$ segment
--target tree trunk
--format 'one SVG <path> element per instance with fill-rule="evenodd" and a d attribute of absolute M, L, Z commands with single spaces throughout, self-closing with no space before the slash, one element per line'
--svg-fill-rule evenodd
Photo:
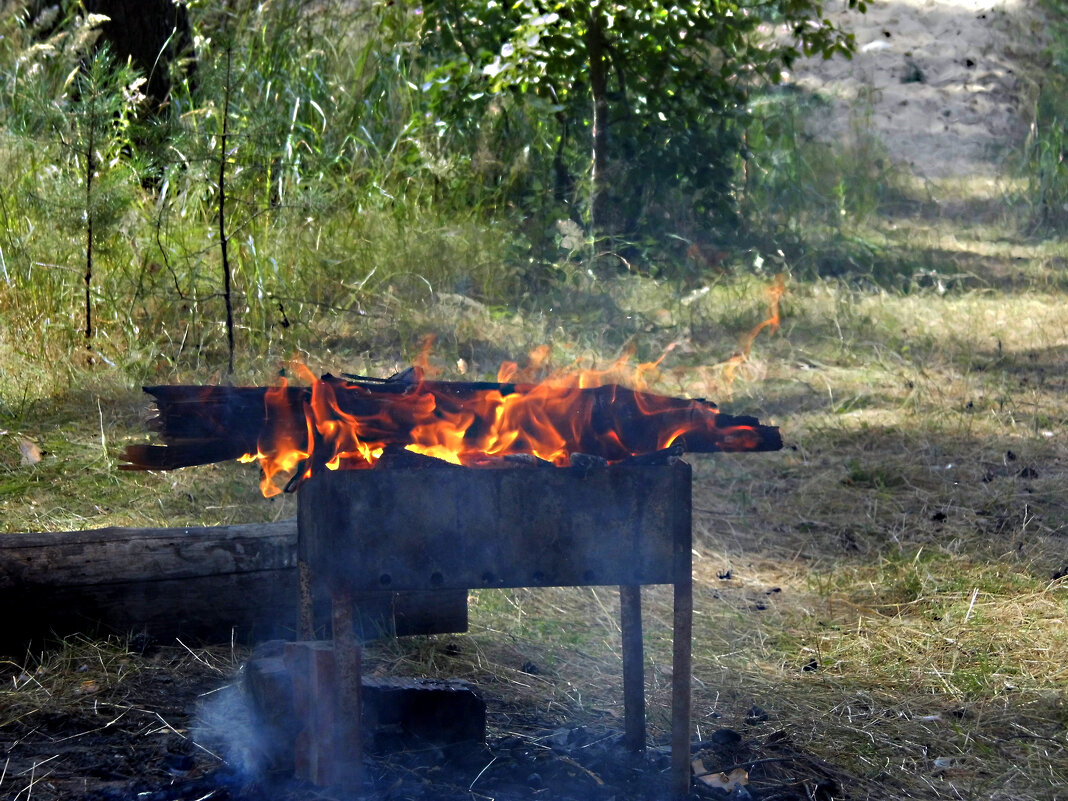
<path fill-rule="evenodd" d="M 170 66 L 173 62 L 192 53 L 192 34 L 185 5 L 171 0 L 83 0 L 87 11 L 107 15 L 111 20 L 104 25 L 104 36 L 112 45 L 117 56 L 123 61 L 128 55 L 135 65 L 147 78 L 146 93 L 157 107 L 167 99 L 171 86 Z"/>
<path fill-rule="evenodd" d="M 608 133 L 607 64 L 604 44 L 604 21 L 600 8 L 591 8 L 587 31 L 587 49 L 590 65 L 590 81 L 593 104 L 591 194 L 590 205 L 590 226 L 595 237 L 610 233 L 606 228 L 606 202 L 608 198 L 606 190 Z"/>
<path fill-rule="evenodd" d="M 90 351 L 93 331 L 92 320 L 91 287 L 93 272 L 93 246 L 94 234 L 93 227 L 95 210 L 93 200 L 93 180 L 95 168 L 96 129 L 98 117 L 95 107 L 98 98 L 94 95 L 88 121 L 89 129 L 88 146 L 85 153 L 86 158 L 85 179 L 86 247 L 86 254 L 84 281 L 85 287 L 85 323 L 84 336 L 86 349 Z"/>
<path fill-rule="evenodd" d="M 188 76 L 195 72 L 192 32 L 185 3 L 179 3 L 172 0 L 84 0 L 81 4 L 85 12 L 106 15 L 110 20 L 102 26 L 102 38 L 110 44 L 118 62 L 123 64 L 129 57 L 135 67 L 143 73 L 147 80 L 145 91 L 157 110 L 166 101 L 171 88 L 171 65 L 187 57 L 190 62 L 183 67 Z M 27 18 L 33 22 L 54 3 L 47 0 L 34 0 L 27 4 Z M 65 15 L 76 9 L 76 4 L 68 0 L 59 4 Z M 44 36 L 50 35 L 53 30 L 44 30 Z"/>

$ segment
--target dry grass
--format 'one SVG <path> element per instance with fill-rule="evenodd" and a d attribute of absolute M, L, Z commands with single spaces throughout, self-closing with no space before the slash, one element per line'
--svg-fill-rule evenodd
<path fill-rule="evenodd" d="M 700 734 L 730 726 L 755 742 L 780 729 L 799 747 L 839 768 L 852 798 L 1055 799 L 1068 784 L 1068 715 L 1064 690 L 1068 676 L 1067 507 L 1065 503 L 1068 333 L 1058 273 L 1064 248 L 1048 243 L 978 241 L 959 229 L 919 232 L 958 254 L 966 280 L 901 293 L 828 282 L 791 285 L 781 333 L 761 341 L 730 390 L 728 407 L 756 412 L 783 427 L 788 448 L 780 454 L 694 458 L 697 609 L 695 640 L 695 721 Z M 470 671 L 509 702 L 579 714 L 620 716 L 619 639 L 614 592 L 588 589 L 479 594 L 472 608 L 473 633 L 463 640 Z M 711 363 L 684 370 L 707 353 L 693 346 L 703 321 L 714 327 L 724 299 L 734 300 L 730 320 L 761 309 L 758 281 L 714 284 L 676 334 L 679 368 L 662 375 L 671 390 L 713 396 L 724 389 L 722 369 Z M 668 723 L 670 596 L 660 588 L 645 590 L 650 726 L 663 735 Z M 769 713 L 765 722 L 747 715 L 754 703 Z M 522 671 L 525 661 L 543 668 L 536 677 Z M 737 295 L 747 296 L 746 312 L 738 312 Z"/>

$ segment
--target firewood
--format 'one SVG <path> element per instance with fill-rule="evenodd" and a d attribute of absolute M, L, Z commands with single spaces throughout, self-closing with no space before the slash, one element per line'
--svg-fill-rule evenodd
<path fill-rule="evenodd" d="M 360 441 L 402 447 L 413 443 L 413 432 L 437 420 L 466 419 L 461 444 L 475 447 L 495 423 L 494 412 L 505 401 L 527 395 L 532 406 L 544 398 L 544 409 L 564 405 L 563 418 L 550 421 L 565 440 L 566 451 L 615 462 L 638 455 L 655 454 L 671 444 L 690 452 L 779 450 L 783 443 L 777 427 L 763 425 L 753 416 L 723 414 L 709 401 L 666 397 L 610 384 L 587 388 L 564 387 L 545 389 L 537 385 L 484 382 L 447 382 L 400 379 L 342 379 L 327 374 L 313 387 L 150 386 L 143 389 L 155 398 L 157 415 L 150 423 L 163 445 L 137 444 L 126 447 L 124 470 L 165 470 L 268 453 L 282 441 L 299 451 L 320 450 L 313 471 L 334 456 L 319 438 L 326 421 L 356 420 Z M 533 414 L 516 417 L 511 453 L 535 455 L 544 422 L 540 406 Z M 308 417 L 313 419 L 314 442 L 308 443 Z"/>

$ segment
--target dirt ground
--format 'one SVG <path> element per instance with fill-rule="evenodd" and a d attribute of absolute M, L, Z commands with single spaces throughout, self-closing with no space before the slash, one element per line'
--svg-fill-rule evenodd
<path fill-rule="evenodd" d="M 264 727 L 250 707 L 237 664 L 248 654 L 223 647 L 200 649 L 150 646 L 142 653 L 85 642 L 71 644 L 62 659 L 43 664 L 31 673 L 9 664 L 0 666 L 4 683 L 35 687 L 24 706 L 11 707 L 0 729 L 0 749 L 5 753 L 0 786 L 12 801 L 298 801 L 341 798 L 340 794 L 294 779 L 290 770 L 273 770 L 264 763 Z M 591 713 L 566 716 L 531 705 L 488 699 L 486 743 L 424 744 L 369 756 L 360 797 L 396 801 L 456 801 L 488 798 L 517 801 L 541 798 L 556 801 L 641 801 L 667 797 L 670 749 L 655 744 L 640 756 L 626 752 L 619 723 Z M 841 799 L 842 778 L 835 769 L 797 749 L 786 732 L 764 725 L 767 715 L 754 708 L 750 728 L 740 732 L 726 727 L 706 733 L 706 739 L 692 745 L 693 758 L 715 768 L 707 786 L 698 784 L 691 797 L 801 801 Z M 715 787 L 719 768 L 744 764 L 750 768 L 744 794 L 737 789 L 728 796 Z"/>
<path fill-rule="evenodd" d="M 858 128 L 872 131 L 885 146 L 892 160 L 922 180 L 985 178 L 997 176 L 1007 152 L 1027 136 L 1038 86 L 1021 66 L 1036 57 L 1042 45 L 1042 19 L 1033 0 L 872 0 L 863 14 L 845 9 L 845 3 L 828 4 L 829 18 L 856 35 L 857 51 L 853 58 L 805 59 L 796 64 L 789 82 L 833 99 L 832 107 L 813 129 L 839 141 Z"/>

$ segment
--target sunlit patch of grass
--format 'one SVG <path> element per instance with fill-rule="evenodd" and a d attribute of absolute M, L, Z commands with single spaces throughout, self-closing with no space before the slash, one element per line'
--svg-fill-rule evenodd
<path fill-rule="evenodd" d="M 1018 799 L 1047 795 L 1068 772 L 1068 757 L 1062 739 L 1066 593 L 1063 582 L 1066 507 L 1056 490 L 1066 473 L 1066 455 L 1058 434 L 1068 416 L 1060 370 L 1068 337 L 1057 290 L 1040 280 L 1008 293 L 978 289 L 909 292 L 871 291 L 841 282 L 793 283 L 780 332 L 759 342 L 753 357 L 761 371 L 739 374 L 730 406 L 752 410 L 784 427 L 788 450 L 781 454 L 720 456 L 697 464 L 695 489 L 699 590 L 697 721 L 703 727 L 729 726 L 756 733 L 745 712 L 755 703 L 770 713 L 765 727 L 781 726 L 816 752 L 857 773 L 860 798 L 952 797 L 952 786 L 968 786 L 995 798 Z"/>
<path fill-rule="evenodd" d="M 870 798 L 942 797 L 951 776 L 971 787 L 998 787 L 1007 765 L 1019 760 L 1002 798 L 1026 798 L 1065 775 L 1068 756 L 1060 736 L 1067 715 L 1061 691 L 1066 671 L 1058 656 L 1068 646 L 1063 624 L 1068 605 L 1065 584 L 1025 572 L 1013 560 L 983 561 L 931 547 L 912 550 L 884 550 L 873 559 L 858 549 L 845 549 L 838 560 L 822 560 L 797 549 L 794 559 L 766 558 L 725 533 L 746 526 L 742 517 L 718 523 L 705 518 L 724 534 L 708 538 L 695 567 L 699 602 L 695 633 L 696 717 L 700 726 L 730 726 L 752 735 L 782 728 L 817 753 L 836 754 L 834 763 L 857 776 L 851 793 Z M 754 703 L 768 713 L 767 722 L 753 722 L 748 712 Z"/>
<path fill-rule="evenodd" d="M 24 717 L 61 709 L 68 710 L 77 705 L 93 707 L 93 701 L 103 697 L 110 701 L 122 694 L 122 683 L 140 668 L 137 658 L 130 653 L 128 643 L 121 640 L 93 641 L 82 638 L 72 638 L 62 643 L 61 647 L 39 657 L 30 656 L 23 664 L 10 661 L 0 663 L 0 669 L 5 677 L 0 694 L 5 702 L 2 707 L 5 711 L 0 718 L 0 725 L 7 725 Z"/>

